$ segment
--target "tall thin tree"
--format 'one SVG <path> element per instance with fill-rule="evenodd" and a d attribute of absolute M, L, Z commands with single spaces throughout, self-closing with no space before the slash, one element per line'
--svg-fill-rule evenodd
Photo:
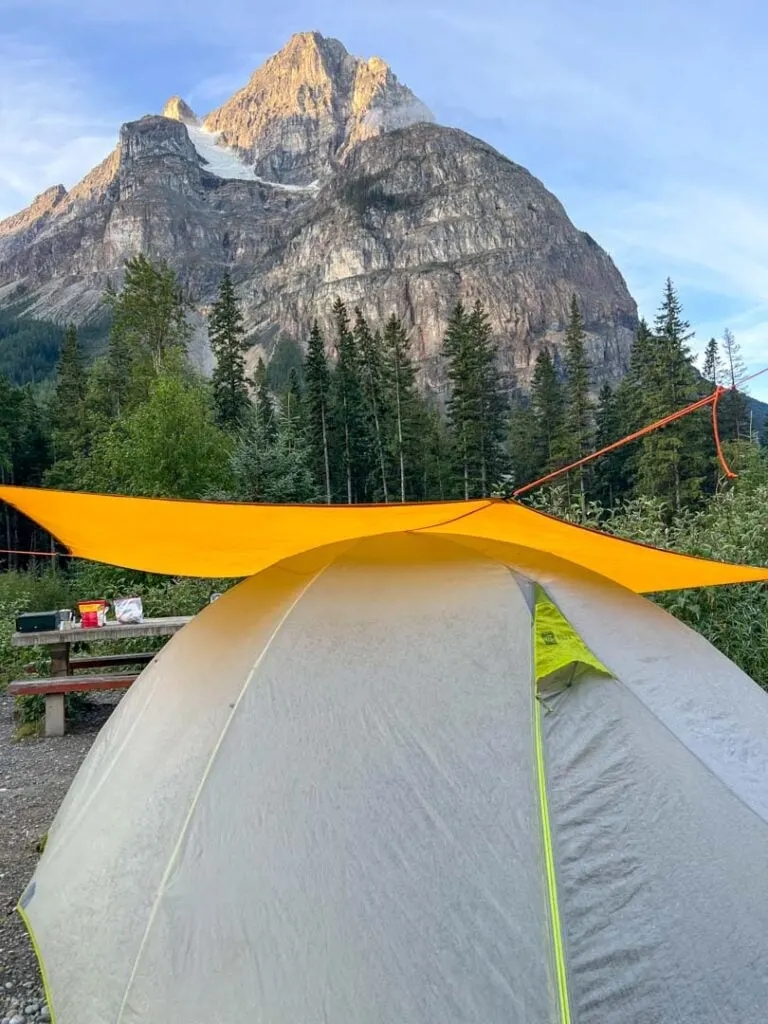
<path fill-rule="evenodd" d="M 326 502 L 330 504 L 332 499 L 329 434 L 330 385 L 331 381 L 324 341 L 316 319 L 310 333 L 304 368 L 304 374 L 306 385 L 306 417 L 309 445 L 311 451 L 314 471 L 318 480 L 322 482 Z"/>
<path fill-rule="evenodd" d="M 535 437 L 538 463 L 546 473 L 564 465 L 565 437 L 565 403 L 564 388 L 558 377 L 552 356 L 546 348 L 540 352 L 535 363 L 531 387 L 531 399 L 535 428 Z"/>
<path fill-rule="evenodd" d="M 365 472 L 368 453 L 364 412 L 364 398 L 359 357 L 346 306 L 341 299 L 337 297 L 333 309 L 336 332 L 336 365 L 333 373 L 331 390 L 333 418 L 339 442 L 346 500 L 348 504 L 361 500 L 364 495 Z"/>
<path fill-rule="evenodd" d="M 749 435 L 747 398 L 738 386 L 746 374 L 746 368 L 741 353 L 740 346 L 730 330 L 726 329 L 723 335 L 724 384 L 730 389 L 721 402 L 722 433 L 724 437 L 730 440 L 739 440 Z"/>
<path fill-rule="evenodd" d="M 353 331 L 363 388 L 364 398 L 372 437 L 376 463 L 376 473 L 384 502 L 389 502 L 386 454 L 386 438 L 388 427 L 387 391 L 386 366 L 380 333 L 373 334 L 359 306 L 355 311 L 355 319 Z"/>
<path fill-rule="evenodd" d="M 73 463 L 79 456 L 85 455 L 85 430 L 83 405 L 87 386 L 87 377 L 75 327 L 71 324 L 66 330 L 57 368 L 56 386 L 51 411 L 51 423 L 55 462 Z"/>
<path fill-rule="evenodd" d="M 253 380 L 255 394 L 254 399 L 255 413 L 258 424 L 267 442 L 272 442 L 276 436 L 277 428 L 274 405 L 268 384 L 266 367 L 263 359 L 259 358 Z"/>
<path fill-rule="evenodd" d="M 406 467 L 407 451 L 412 439 L 412 428 L 414 416 L 415 388 L 415 369 L 410 356 L 410 346 L 408 336 L 402 321 L 393 313 L 386 324 L 384 334 L 384 345 L 388 366 L 388 379 L 392 391 L 394 419 L 393 453 L 398 473 L 400 497 L 401 503 L 406 501 Z"/>
<path fill-rule="evenodd" d="M 492 487 L 500 475 L 502 466 L 502 441 L 505 431 L 506 400 L 502 389 L 497 362 L 497 354 L 492 341 L 492 328 L 482 303 L 477 300 L 467 320 L 476 369 L 478 394 L 477 398 L 478 418 L 476 429 L 479 452 L 480 494 L 485 497 L 489 495 Z"/>
<path fill-rule="evenodd" d="M 569 320 L 565 336 L 566 454 L 569 461 L 578 461 L 590 452 L 594 438 L 593 421 L 593 408 L 589 393 L 590 383 L 585 343 L 586 337 L 582 315 L 577 299 L 574 294 L 571 301 Z M 585 469 L 581 466 L 576 469 L 582 515 L 586 515 L 586 496 Z"/>
<path fill-rule="evenodd" d="M 215 360 L 212 382 L 217 418 L 220 425 L 228 429 L 233 429 L 241 425 L 248 406 L 245 355 L 248 349 L 242 313 L 237 302 L 233 283 L 227 270 L 221 279 L 218 297 L 212 306 L 208 322 L 208 333 L 211 347 Z"/>

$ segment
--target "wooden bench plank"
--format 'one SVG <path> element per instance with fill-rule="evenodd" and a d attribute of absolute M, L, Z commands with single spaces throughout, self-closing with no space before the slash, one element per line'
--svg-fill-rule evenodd
<path fill-rule="evenodd" d="M 135 673 L 110 673 L 112 674 L 59 676 L 51 678 L 20 680 L 11 682 L 8 687 L 8 693 L 14 695 L 35 695 L 64 694 L 70 692 L 80 692 L 122 689 L 129 687 L 139 676 Z"/>
<path fill-rule="evenodd" d="M 70 666 L 74 669 L 99 668 L 107 668 L 125 665 L 149 664 L 158 652 L 133 652 L 109 655 L 87 655 L 70 658 Z"/>

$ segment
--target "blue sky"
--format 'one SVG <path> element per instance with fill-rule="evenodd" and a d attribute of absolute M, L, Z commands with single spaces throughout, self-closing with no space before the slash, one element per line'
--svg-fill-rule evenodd
<path fill-rule="evenodd" d="M 751 369 L 768 365 L 768 136 L 764 104 L 768 89 L 768 7 L 760 0 L 647 0 L 632 4 L 602 0 L 444 0 L 433 3 L 420 0 L 289 0 L 277 5 L 260 0 L 0 0 L 0 217 L 15 211 L 52 183 L 73 184 L 114 146 L 120 122 L 159 110 L 167 97 L 180 92 L 200 114 L 218 105 L 295 32 L 313 28 L 340 39 L 353 54 L 382 56 L 442 121 L 481 136 L 540 178 L 563 202 L 573 221 L 612 253 L 644 315 L 653 316 L 667 274 L 676 282 L 699 344 L 731 327 Z M 751 391 L 768 400 L 768 374 Z"/>

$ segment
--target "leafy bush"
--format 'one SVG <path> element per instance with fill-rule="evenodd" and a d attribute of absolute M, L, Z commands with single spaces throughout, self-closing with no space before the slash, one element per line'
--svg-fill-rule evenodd
<path fill-rule="evenodd" d="M 44 672 L 48 667 L 47 657 L 44 648 L 16 649 L 11 646 L 11 638 L 14 631 L 16 617 L 24 612 L 52 610 L 71 606 L 72 601 L 68 578 L 61 572 L 31 572 L 0 572 L 0 688 L 4 688 L 28 664 L 34 664 L 37 671 Z"/>

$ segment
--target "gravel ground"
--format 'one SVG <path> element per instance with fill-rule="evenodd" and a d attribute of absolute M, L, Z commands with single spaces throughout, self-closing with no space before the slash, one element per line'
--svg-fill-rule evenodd
<path fill-rule="evenodd" d="M 68 734 L 62 738 L 30 739 L 14 742 L 13 699 L 0 692 L 0 869 L 0 1024 L 50 1020 L 36 959 L 25 929 L 13 908 L 33 873 L 38 856 L 36 845 L 45 834 L 75 774 L 101 727 L 121 696 L 118 691 L 92 696 L 77 719 L 67 723 Z"/>

